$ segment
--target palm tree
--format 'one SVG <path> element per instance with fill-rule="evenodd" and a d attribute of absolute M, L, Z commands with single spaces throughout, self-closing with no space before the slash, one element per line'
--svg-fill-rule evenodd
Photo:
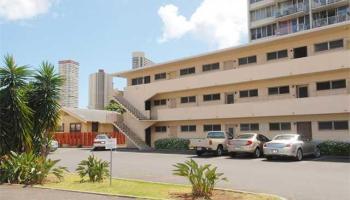
<path fill-rule="evenodd" d="M 26 82 L 31 73 L 26 66 L 20 66 L 16 65 L 14 58 L 7 54 L 4 58 L 4 66 L 0 68 L 0 155 L 13 151 L 20 152 L 26 150 L 30 150 L 32 146 L 31 133 L 32 126 L 31 119 L 32 110 L 27 105 L 27 101 L 25 92 Z"/>
<path fill-rule="evenodd" d="M 42 156 L 47 156 L 48 152 L 48 148 L 59 119 L 59 114 L 61 107 L 59 103 L 59 99 L 60 87 L 62 86 L 63 80 L 59 74 L 55 73 L 54 66 L 47 62 L 43 62 L 41 65 L 39 70 L 37 70 L 34 76 L 34 80 L 31 84 L 31 91 L 29 94 L 29 100 L 30 98 L 29 106 L 34 110 L 33 117 L 33 136 L 36 149 L 34 150 L 38 152 L 40 151 Z"/>

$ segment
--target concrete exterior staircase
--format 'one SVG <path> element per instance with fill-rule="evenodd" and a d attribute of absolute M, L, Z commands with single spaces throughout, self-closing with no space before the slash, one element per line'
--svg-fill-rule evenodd
<path fill-rule="evenodd" d="M 118 95 L 116 96 L 114 96 L 116 101 L 126 110 L 130 112 L 136 119 L 141 120 L 146 120 L 150 119 L 143 114 L 130 103 L 122 96 Z"/>
<path fill-rule="evenodd" d="M 126 125 L 122 122 L 115 122 L 113 125 L 127 137 L 139 150 L 151 150 L 152 148 L 145 143 L 141 138 Z"/>

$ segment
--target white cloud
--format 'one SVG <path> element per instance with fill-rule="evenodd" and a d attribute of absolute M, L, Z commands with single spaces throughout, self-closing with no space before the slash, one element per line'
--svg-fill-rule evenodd
<path fill-rule="evenodd" d="M 191 16 L 188 19 L 184 16 L 178 13 L 178 7 L 171 4 L 166 5 L 159 8 L 158 13 L 163 22 L 163 34 L 159 41 L 164 42 L 174 39 L 178 39 L 187 34 L 191 34 L 196 38 L 198 38 L 207 42 L 211 45 L 215 45 L 219 48 L 229 47 L 238 44 L 247 37 L 247 5 L 246 0 L 204 0 Z"/>
<path fill-rule="evenodd" d="M 14 21 L 18 20 L 29 19 L 34 17 L 38 15 L 47 13 L 52 5 L 55 1 L 56 0 L 0 0 L 0 18 L 3 18 L 10 21 Z"/>

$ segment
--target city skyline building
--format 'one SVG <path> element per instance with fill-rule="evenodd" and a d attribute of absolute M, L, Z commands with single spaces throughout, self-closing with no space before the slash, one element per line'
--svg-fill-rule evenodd
<path fill-rule="evenodd" d="M 58 62 L 59 64 L 59 73 L 63 79 L 63 84 L 61 88 L 60 95 L 60 102 L 61 106 L 66 107 L 78 108 L 79 106 L 79 63 L 75 61 L 71 60 L 62 60 Z"/>
<path fill-rule="evenodd" d="M 114 93 L 113 84 L 113 78 L 110 74 L 105 73 L 103 69 L 99 69 L 97 73 L 90 74 L 89 79 L 89 103 L 88 108 L 90 109 L 94 109 L 103 110 L 109 103 L 113 98 Z"/>

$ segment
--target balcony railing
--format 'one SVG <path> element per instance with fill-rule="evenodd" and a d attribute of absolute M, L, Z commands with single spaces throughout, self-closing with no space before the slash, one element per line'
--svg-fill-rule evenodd
<path fill-rule="evenodd" d="M 320 27 L 332 24 L 339 23 L 350 20 L 350 16 L 348 15 L 337 15 L 335 16 L 329 17 L 318 19 L 313 21 L 313 25 L 314 29 L 316 27 Z"/>
<path fill-rule="evenodd" d="M 307 12 L 309 8 L 308 4 L 296 4 L 298 5 L 293 5 L 283 6 L 277 10 L 276 15 L 277 19 L 279 17 L 281 17 L 294 14 L 294 13 L 303 12 Z"/>
<path fill-rule="evenodd" d="M 314 8 L 318 8 L 324 6 L 332 4 L 339 2 L 344 2 L 348 0 L 314 0 L 313 3 L 312 7 Z"/>
<path fill-rule="evenodd" d="M 310 24 L 298 24 L 300 25 L 295 25 L 286 27 L 278 28 L 276 32 L 277 35 L 284 35 L 293 33 L 301 31 L 310 29 Z"/>

